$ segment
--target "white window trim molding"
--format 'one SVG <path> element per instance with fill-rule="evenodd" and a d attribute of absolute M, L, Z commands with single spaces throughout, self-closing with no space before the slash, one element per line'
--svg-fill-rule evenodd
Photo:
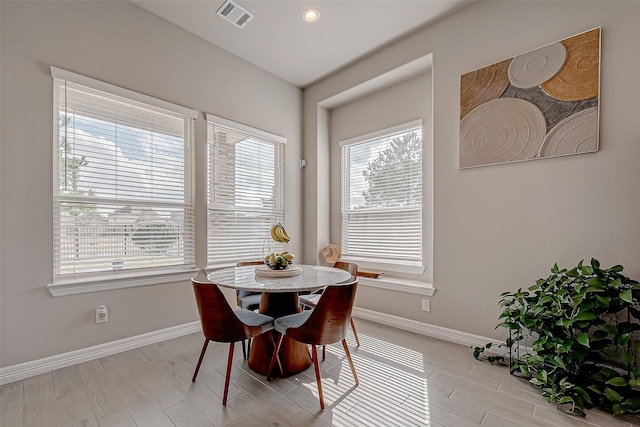
<path fill-rule="evenodd" d="M 426 296 L 433 296 L 436 290 L 431 282 L 424 282 L 406 279 L 386 277 L 370 278 L 360 276 L 358 278 L 359 284 L 368 287 L 372 287 L 386 290 Z"/>
<path fill-rule="evenodd" d="M 339 142 L 339 147 L 342 147 L 371 141 L 377 139 L 401 132 L 418 127 L 422 127 L 423 123 L 423 119 L 417 119 L 412 121 L 396 125 L 362 135 L 347 139 Z"/>
<path fill-rule="evenodd" d="M 75 73 L 66 70 L 51 66 L 51 74 L 53 78 L 64 80 L 120 96 L 168 110 L 195 119 L 199 113 L 195 110 L 137 92 L 94 79 Z"/>
<path fill-rule="evenodd" d="M 169 283 L 189 280 L 197 275 L 199 270 L 194 268 L 182 269 L 172 269 L 155 272 L 146 271 L 140 272 L 119 274 L 115 275 L 113 274 L 89 278 L 77 278 L 58 281 L 47 285 L 48 289 L 53 297 L 60 297 L 79 294 L 105 291 L 110 290 Z"/>
<path fill-rule="evenodd" d="M 217 124 L 231 129 L 267 139 L 279 143 L 286 144 L 287 140 L 284 136 L 279 135 L 240 123 L 207 113 L 206 116 L 207 123 Z"/>

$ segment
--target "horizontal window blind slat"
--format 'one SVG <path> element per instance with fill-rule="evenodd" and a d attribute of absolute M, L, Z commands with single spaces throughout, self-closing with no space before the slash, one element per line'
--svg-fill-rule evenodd
<path fill-rule="evenodd" d="M 86 86 L 79 83 L 55 79 L 54 84 L 54 250 L 54 278 L 66 281 L 69 277 L 99 275 L 118 270 L 192 266 L 195 262 L 195 225 L 193 201 L 193 153 L 194 119 L 180 108 L 167 111 L 168 103 L 145 104 L 142 97 L 126 98 L 127 91 L 104 92 L 111 85 Z"/>
<path fill-rule="evenodd" d="M 273 224 L 284 221 L 284 142 L 281 138 L 270 138 L 269 134 L 261 131 L 252 132 L 252 128 L 239 124 L 234 129 L 233 122 L 222 120 L 223 123 L 208 122 L 208 236 L 207 253 L 209 265 L 235 262 L 248 259 L 262 259 L 265 251 L 283 251 L 285 246 L 273 241 L 267 233 Z M 216 117 L 208 116 L 210 120 Z"/>
<path fill-rule="evenodd" d="M 405 127 L 401 126 L 392 128 L 387 134 L 382 131 L 349 140 L 341 143 L 342 169 L 342 244 L 343 254 L 355 257 L 363 257 L 384 262 L 422 262 L 422 136 L 421 127 Z"/>

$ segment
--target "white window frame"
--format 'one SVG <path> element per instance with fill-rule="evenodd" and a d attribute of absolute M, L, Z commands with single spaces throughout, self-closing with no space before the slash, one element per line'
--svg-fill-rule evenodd
<path fill-rule="evenodd" d="M 207 114 L 207 160 L 208 164 L 207 175 L 207 268 L 218 268 L 235 265 L 239 261 L 261 260 L 265 254 L 274 251 L 283 250 L 283 246 L 266 237 L 271 225 L 280 221 L 284 226 L 285 214 L 285 157 L 286 138 L 282 136 L 211 114 Z M 218 141 L 219 134 L 227 132 L 237 137 L 245 137 L 250 141 L 271 144 L 274 148 L 274 205 L 272 211 L 254 207 L 239 206 L 218 194 L 218 189 L 225 184 L 216 182 L 216 176 L 236 179 L 234 168 L 233 177 L 226 175 L 216 175 L 216 159 L 214 155 Z M 261 216 L 264 223 L 259 225 L 254 229 L 243 229 L 236 224 L 226 225 L 219 231 L 232 234 L 220 237 L 215 229 L 216 215 L 226 215 L 230 213 Z M 237 244 L 244 239 L 250 239 L 251 243 L 245 244 Z M 227 257 L 221 253 L 227 251 L 231 254 Z M 264 222 L 265 215 L 271 219 Z M 253 226 L 252 220 L 249 226 Z"/>
<path fill-rule="evenodd" d="M 420 229 L 420 261 L 404 262 L 400 260 L 395 260 L 388 262 L 378 259 L 370 258 L 362 254 L 350 252 L 346 236 L 346 224 L 349 208 L 346 204 L 347 198 L 345 194 L 349 178 L 348 151 L 350 147 L 375 141 L 394 135 L 410 131 L 423 125 L 423 119 L 413 121 L 390 127 L 355 137 L 340 141 L 341 155 L 341 227 L 342 253 L 341 260 L 349 261 L 358 263 L 360 269 L 379 269 L 385 271 L 418 275 L 423 274 L 426 268 L 425 263 L 424 243 L 425 239 L 424 208 L 424 178 L 422 182 L 422 203 L 419 207 Z M 424 174 L 424 156 L 422 160 L 421 174 Z M 422 136 L 422 149 L 424 154 L 424 136 Z"/>
<path fill-rule="evenodd" d="M 47 286 L 53 296 L 61 296 L 123 288 L 181 281 L 192 277 L 197 271 L 195 267 L 195 244 L 194 163 L 195 120 L 197 112 L 191 109 L 58 68 L 50 67 L 54 85 L 54 130 L 53 134 L 54 150 L 53 156 L 54 166 L 53 190 L 54 194 L 54 241 L 53 282 Z M 183 231 L 186 245 L 182 253 L 182 262 L 140 268 L 104 270 L 92 272 L 57 273 L 61 270 L 57 261 L 62 259 L 56 247 L 57 242 L 56 231 L 60 226 L 60 204 L 66 202 L 105 203 L 128 204 L 126 199 L 107 200 L 103 198 L 84 195 L 79 197 L 61 194 L 59 179 L 63 178 L 59 175 L 59 108 L 56 96 L 59 85 L 68 83 L 84 86 L 90 90 L 96 90 L 131 101 L 149 105 L 150 109 L 162 110 L 184 119 L 184 198 L 182 203 L 177 203 L 174 208 L 183 209 L 187 224 Z M 148 206 L 154 206 L 152 201 Z"/>

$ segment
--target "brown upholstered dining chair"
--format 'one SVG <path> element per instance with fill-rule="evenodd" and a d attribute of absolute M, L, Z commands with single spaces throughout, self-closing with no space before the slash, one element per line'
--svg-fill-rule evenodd
<path fill-rule="evenodd" d="M 236 311 L 232 310 L 222 292 L 216 284 L 209 282 L 202 282 L 192 279 L 195 296 L 205 339 L 203 347 L 192 378 L 192 382 L 195 382 L 208 345 L 210 341 L 229 343 L 229 349 L 223 397 L 222 404 L 226 405 L 235 342 L 244 340 L 272 330 L 274 326 L 272 317 L 257 313 L 253 311 L 240 309 Z M 278 361 L 281 372 L 282 367 Z M 274 346 L 276 342 L 272 339 Z"/>
<path fill-rule="evenodd" d="M 353 283 L 333 285 L 326 288 L 314 309 L 278 318 L 274 322 L 275 329 L 280 334 L 271 359 L 266 379 L 270 380 L 273 368 L 278 359 L 278 353 L 284 337 L 286 336 L 303 343 L 312 345 L 312 356 L 315 372 L 321 410 L 325 408 L 316 346 L 342 342 L 356 385 L 359 385 L 357 374 L 345 339 L 351 314 L 357 286 L 357 281 L 354 277 Z"/>
<path fill-rule="evenodd" d="M 339 261 L 333 264 L 333 268 L 338 268 L 346 271 L 350 273 L 352 278 L 348 281 L 355 280 L 358 272 L 358 265 L 355 263 L 343 262 Z M 314 308 L 317 304 L 320 298 L 321 293 L 314 293 L 316 294 L 304 295 L 300 295 L 299 299 L 300 303 L 303 307 Z M 356 342 L 356 346 L 359 347 L 360 343 L 356 328 L 352 318 L 348 319 Z M 323 361 L 325 360 L 326 354 L 326 347 L 323 346 Z"/>

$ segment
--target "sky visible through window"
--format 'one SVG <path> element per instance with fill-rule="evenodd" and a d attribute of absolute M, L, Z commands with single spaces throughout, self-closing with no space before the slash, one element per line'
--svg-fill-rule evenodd
<path fill-rule="evenodd" d="M 86 165 L 80 167 L 78 187 L 92 191 L 93 197 L 124 200 L 184 202 L 184 142 L 183 138 L 98 119 L 71 114 L 67 139 L 69 150 L 68 157 L 86 158 Z M 64 137 L 64 128 L 61 128 L 61 136 Z"/>
<path fill-rule="evenodd" d="M 243 207 L 272 207 L 275 187 L 275 148 L 273 144 L 249 139 L 236 144 L 235 149 L 236 153 L 235 162 L 235 200 L 236 206 Z"/>

